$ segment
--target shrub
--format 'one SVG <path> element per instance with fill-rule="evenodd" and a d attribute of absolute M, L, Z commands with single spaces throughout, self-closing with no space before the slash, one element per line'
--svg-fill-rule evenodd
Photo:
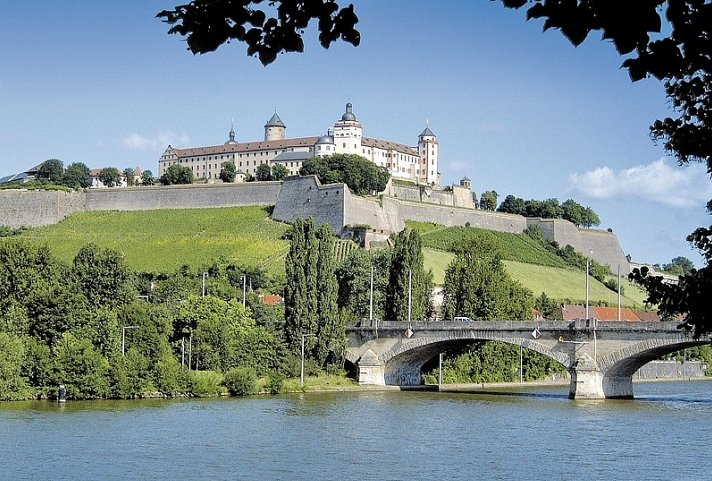
<path fill-rule="evenodd" d="M 191 391 L 194 396 L 201 397 L 219 396 L 223 391 L 222 386 L 223 378 L 218 372 L 212 371 L 191 371 L 189 375 L 190 383 L 192 388 Z"/>
<path fill-rule="evenodd" d="M 232 369 L 231 369 L 225 374 L 223 383 L 230 393 L 232 395 L 239 395 L 243 396 L 257 393 L 257 377 L 253 368 L 249 367 L 237 367 Z"/>
<path fill-rule="evenodd" d="M 270 394 L 278 394 L 282 391 L 284 383 L 285 377 L 282 373 L 274 372 L 269 375 L 268 380 L 266 387 Z"/>

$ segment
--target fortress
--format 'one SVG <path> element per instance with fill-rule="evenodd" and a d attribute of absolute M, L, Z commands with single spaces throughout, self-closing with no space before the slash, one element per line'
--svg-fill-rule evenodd
<path fill-rule="evenodd" d="M 260 164 L 273 165 L 278 164 L 284 165 L 289 175 L 297 175 L 304 161 L 312 157 L 336 154 L 357 154 L 386 169 L 393 178 L 404 179 L 432 186 L 439 184 L 439 145 L 436 137 L 428 125 L 418 137 L 418 146 L 408 146 L 400 143 L 363 136 L 363 128 L 353 112 L 352 104 L 347 102 L 345 112 L 326 135 L 291 139 L 286 137 L 286 126 L 276 112 L 264 126 L 264 140 L 238 143 L 233 125 L 230 130 L 228 140 L 223 144 L 211 146 L 181 149 L 168 146 L 159 160 L 159 176 L 163 175 L 170 166 L 176 164 L 190 168 L 195 178 L 205 179 L 209 183 L 217 181 L 223 162 L 233 162 L 238 172 L 236 181 L 242 182 L 248 174 L 254 177 Z"/>
<path fill-rule="evenodd" d="M 415 187 L 391 186 L 377 201 L 353 195 L 344 184 L 321 185 L 314 176 L 288 178 L 283 182 L 260 182 L 159 187 L 137 187 L 117 189 L 92 189 L 82 192 L 0 190 L 0 224 L 11 227 L 48 225 L 56 223 L 73 212 L 114 210 L 118 211 L 226 207 L 253 205 L 274 206 L 272 217 L 276 220 L 290 222 L 298 218 L 313 217 L 317 223 L 327 223 L 338 233 L 345 236 L 353 236 L 355 232 L 366 245 L 373 239 L 382 239 L 403 229 L 407 220 L 436 223 L 448 226 L 469 226 L 504 232 L 521 233 L 530 225 L 538 225 L 547 239 L 558 242 L 560 246 L 570 245 L 578 251 L 615 270 L 619 264 L 622 272 L 629 272 L 630 266 L 615 234 L 610 232 L 577 228 L 570 222 L 558 219 L 526 218 L 522 216 L 474 209 L 469 188 L 454 186 L 451 192 L 432 190 L 428 187 Z"/>

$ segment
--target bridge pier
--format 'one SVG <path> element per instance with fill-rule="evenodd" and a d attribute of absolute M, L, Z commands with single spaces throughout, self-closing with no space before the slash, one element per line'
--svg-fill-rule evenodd
<path fill-rule="evenodd" d="M 602 373 L 596 361 L 587 354 L 585 354 L 578 359 L 570 369 L 571 379 L 569 397 L 571 399 L 604 399 L 608 398 L 627 399 L 633 399 L 633 388 L 632 375 L 607 376 Z"/>
<path fill-rule="evenodd" d="M 377 355 L 369 348 L 361 357 L 358 362 L 358 383 L 364 385 L 386 385 L 385 378 L 385 363 L 379 360 Z"/>

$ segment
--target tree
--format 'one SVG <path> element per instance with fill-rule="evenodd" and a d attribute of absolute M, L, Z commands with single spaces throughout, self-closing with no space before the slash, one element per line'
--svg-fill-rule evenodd
<path fill-rule="evenodd" d="M 271 180 L 271 169 L 269 164 L 261 164 L 256 168 L 255 176 L 257 181 L 267 181 Z"/>
<path fill-rule="evenodd" d="M 664 264 L 661 269 L 668 274 L 677 275 L 685 275 L 690 274 L 694 267 L 693 262 L 685 257 L 680 256 L 673 258 L 669 264 Z"/>
<path fill-rule="evenodd" d="M 84 163 L 76 162 L 67 166 L 62 177 L 61 184 L 74 188 L 87 188 L 91 186 L 91 181 L 90 170 Z"/>
<path fill-rule="evenodd" d="M 63 171 L 63 164 L 61 160 L 55 159 L 48 159 L 41 164 L 37 172 L 37 177 L 41 179 L 45 179 L 51 181 L 58 181 L 61 179 Z"/>
<path fill-rule="evenodd" d="M 424 270 L 421 238 L 416 231 L 406 228 L 395 236 L 394 245 L 389 272 L 389 282 L 386 293 L 386 305 L 385 320 L 404 321 L 410 319 L 419 321 L 425 319 L 429 316 L 431 309 L 430 295 L 432 290 L 432 273 Z"/>
<path fill-rule="evenodd" d="M 121 174 L 117 168 L 113 167 L 106 167 L 100 171 L 99 175 L 99 179 L 105 187 L 112 187 L 116 186 L 120 184 L 120 180 Z"/>
<path fill-rule="evenodd" d="M 148 186 L 153 185 L 155 180 L 153 174 L 151 170 L 144 170 L 141 175 L 141 185 Z"/>
<path fill-rule="evenodd" d="M 562 218 L 571 222 L 578 226 L 582 225 L 584 220 L 584 207 L 576 202 L 572 199 L 568 199 L 561 205 L 562 209 Z"/>
<path fill-rule="evenodd" d="M 497 203 L 498 193 L 493 190 L 489 190 L 491 191 L 486 191 L 482 194 L 479 205 L 479 209 L 493 211 L 497 208 Z"/>
<path fill-rule="evenodd" d="M 90 243 L 81 248 L 73 260 L 72 275 L 91 306 L 113 308 L 128 303 L 134 297 L 135 293 L 131 284 L 130 272 L 123 255 L 110 249 L 103 249 L 94 244 Z"/>
<path fill-rule="evenodd" d="M 126 179 L 127 186 L 134 186 L 135 184 L 135 170 L 132 168 L 128 167 L 123 170 L 123 174 Z"/>
<path fill-rule="evenodd" d="M 508 276 L 503 265 L 495 244 L 484 237 L 470 239 L 455 246 L 455 258 L 446 269 L 444 285 L 444 315 L 447 320 L 459 316 L 465 316 L 477 320 L 526 320 L 531 318 L 534 303 L 532 293 Z"/>
<path fill-rule="evenodd" d="M 386 169 L 378 166 L 363 157 L 353 154 L 335 154 L 330 156 L 314 157 L 304 162 L 300 170 L 300 175 L 316 175 L 322 184 L 342 182 L 346 184 L 351 191 L 359 195 L 365 195 L 370 193 L 383 191 L 390 177 Z"/>
<path fill-rule="evenodd" d="M 295 353 L 300 349 L 303 335 L 316 333 L 318 321 L 317 312 L 317 297 L 315 292 L 317 271 L 318 253 L 316 234 L 316 229 L 313 219 L 298 219 L 293 225 L 289 232 L 290 246 L 285 262 L 286 280 L 284 301 L 285 305 L 285 338 L 289 348 Z M 312 337 L 305 339 L 306 350 L 311 351 L 316 343 Z"/>
<path fill-rule="evenodd" d="M 506 196 L 504 200 L 497 209 L 497 211 L 502 212 L 521 215 L 525 215 L 525 203 L 524 199 L 516 197 L 510 194 Z"/>
<path fill-rule="evenodd" d="M 193 175 L 192 170 L 188 167 L 177 164 L 174 164 L 169 166 L 165 173 L 160 178 L 161 183 L 165 185 L 180 184 L 193 184 Z"/>
<path fill-rule="evenodd" d="M 258 0 L 247 0 L 237 3 L 227 0 L 194 0 L 187 4 L 177 6 L 174 10 L 162 10 L 157 16 L 173 26 L 169 29 L 169 34 L 179 34 L 186 37 L 188 47 L 194 54 L 214 51 L 221 45 L 232 40 L 236 40 L 247 43 L 247 53 L 251 56 L 257 55 L 262 63 L 266 65 L 274 61 L 280 52 L 303 52 L 304 46 L 302 35 L 312 20 L 318 20 L 319 40 L 323 47 L 327 48 L 336 40 L 341 39 L 356 46 L 360 44 L 360 33 L 353 28 L 358 21 L 352 5 L 341 9 L 335 0 L 313 0 L 309 2 L 295 2 L 288 0 L 276 0 L 270 3 L 270 11 L 257 8 Z M 276 16 L 269 16 L 270 12 L 276 12 Z"/>
<path fill-rule="evenodd" d="M 278 163 L 272 166 L 272 171 L 271 176 L 272 180 L 279 181 L 283 180 L 288 175 L 288 171 L 284 164 Z"/>
<path fill-rule="evenodd" d="M 334 241 L 335 233 L 328 224 L 322 224 L 317 231 L 318 249 L 316 286 L 318 317 L 318 326 L 315 350 L 315 359 L 323 366 L 336 363 L 340 368 L 343 364 L 346 347 L 345 327 L 342 318 L 339 313 L 337 304 L 338 290 L 335 273 L 334 248 Z"/>
<path fill-rule="evenodd" d="M 386 248 L 369 250 L 361 249 L 355 249 L 336 270 L 336 275 L 339 288 L 338 297 L 339 306 L 352 320 L 369 319 L 371 299 L 371 267 L 373 267 L 374 278 L 373 293 L 373 319 L 384 319 L 385 307 L 385 294 L 389 281 L 389 269 L 391 258 L 391 250 Z"/>
<path fill-rule="evenodd" d="M 219 177 L 223 182 L 230 183 L 234 182 L 236 177 L 236 168 L 234 162 L 223 162 L 221 165 L 221 170 L 219 174 Z"/>

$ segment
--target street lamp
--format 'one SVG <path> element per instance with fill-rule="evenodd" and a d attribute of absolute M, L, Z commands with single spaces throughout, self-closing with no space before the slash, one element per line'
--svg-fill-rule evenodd
<path fill-rule="evenodd" d="M 300 384 L 302 389 L 304 386 L 304 371 L 305 351 L 305 338 L 310 337 L 316 337 L 316 335 L 314 334 L 302 334 L 301 337 L 301 371 Z"/>
<path fill-rule="evenodd" d="M 122 329 L 122 339 L 121 348 L 122 356 L 124 356 L 125 350 L 125 333 L 127 329 L 135 329 L 139 327 L 140 326 L 133 325 L 131 326 L 123 326 Z"/>

